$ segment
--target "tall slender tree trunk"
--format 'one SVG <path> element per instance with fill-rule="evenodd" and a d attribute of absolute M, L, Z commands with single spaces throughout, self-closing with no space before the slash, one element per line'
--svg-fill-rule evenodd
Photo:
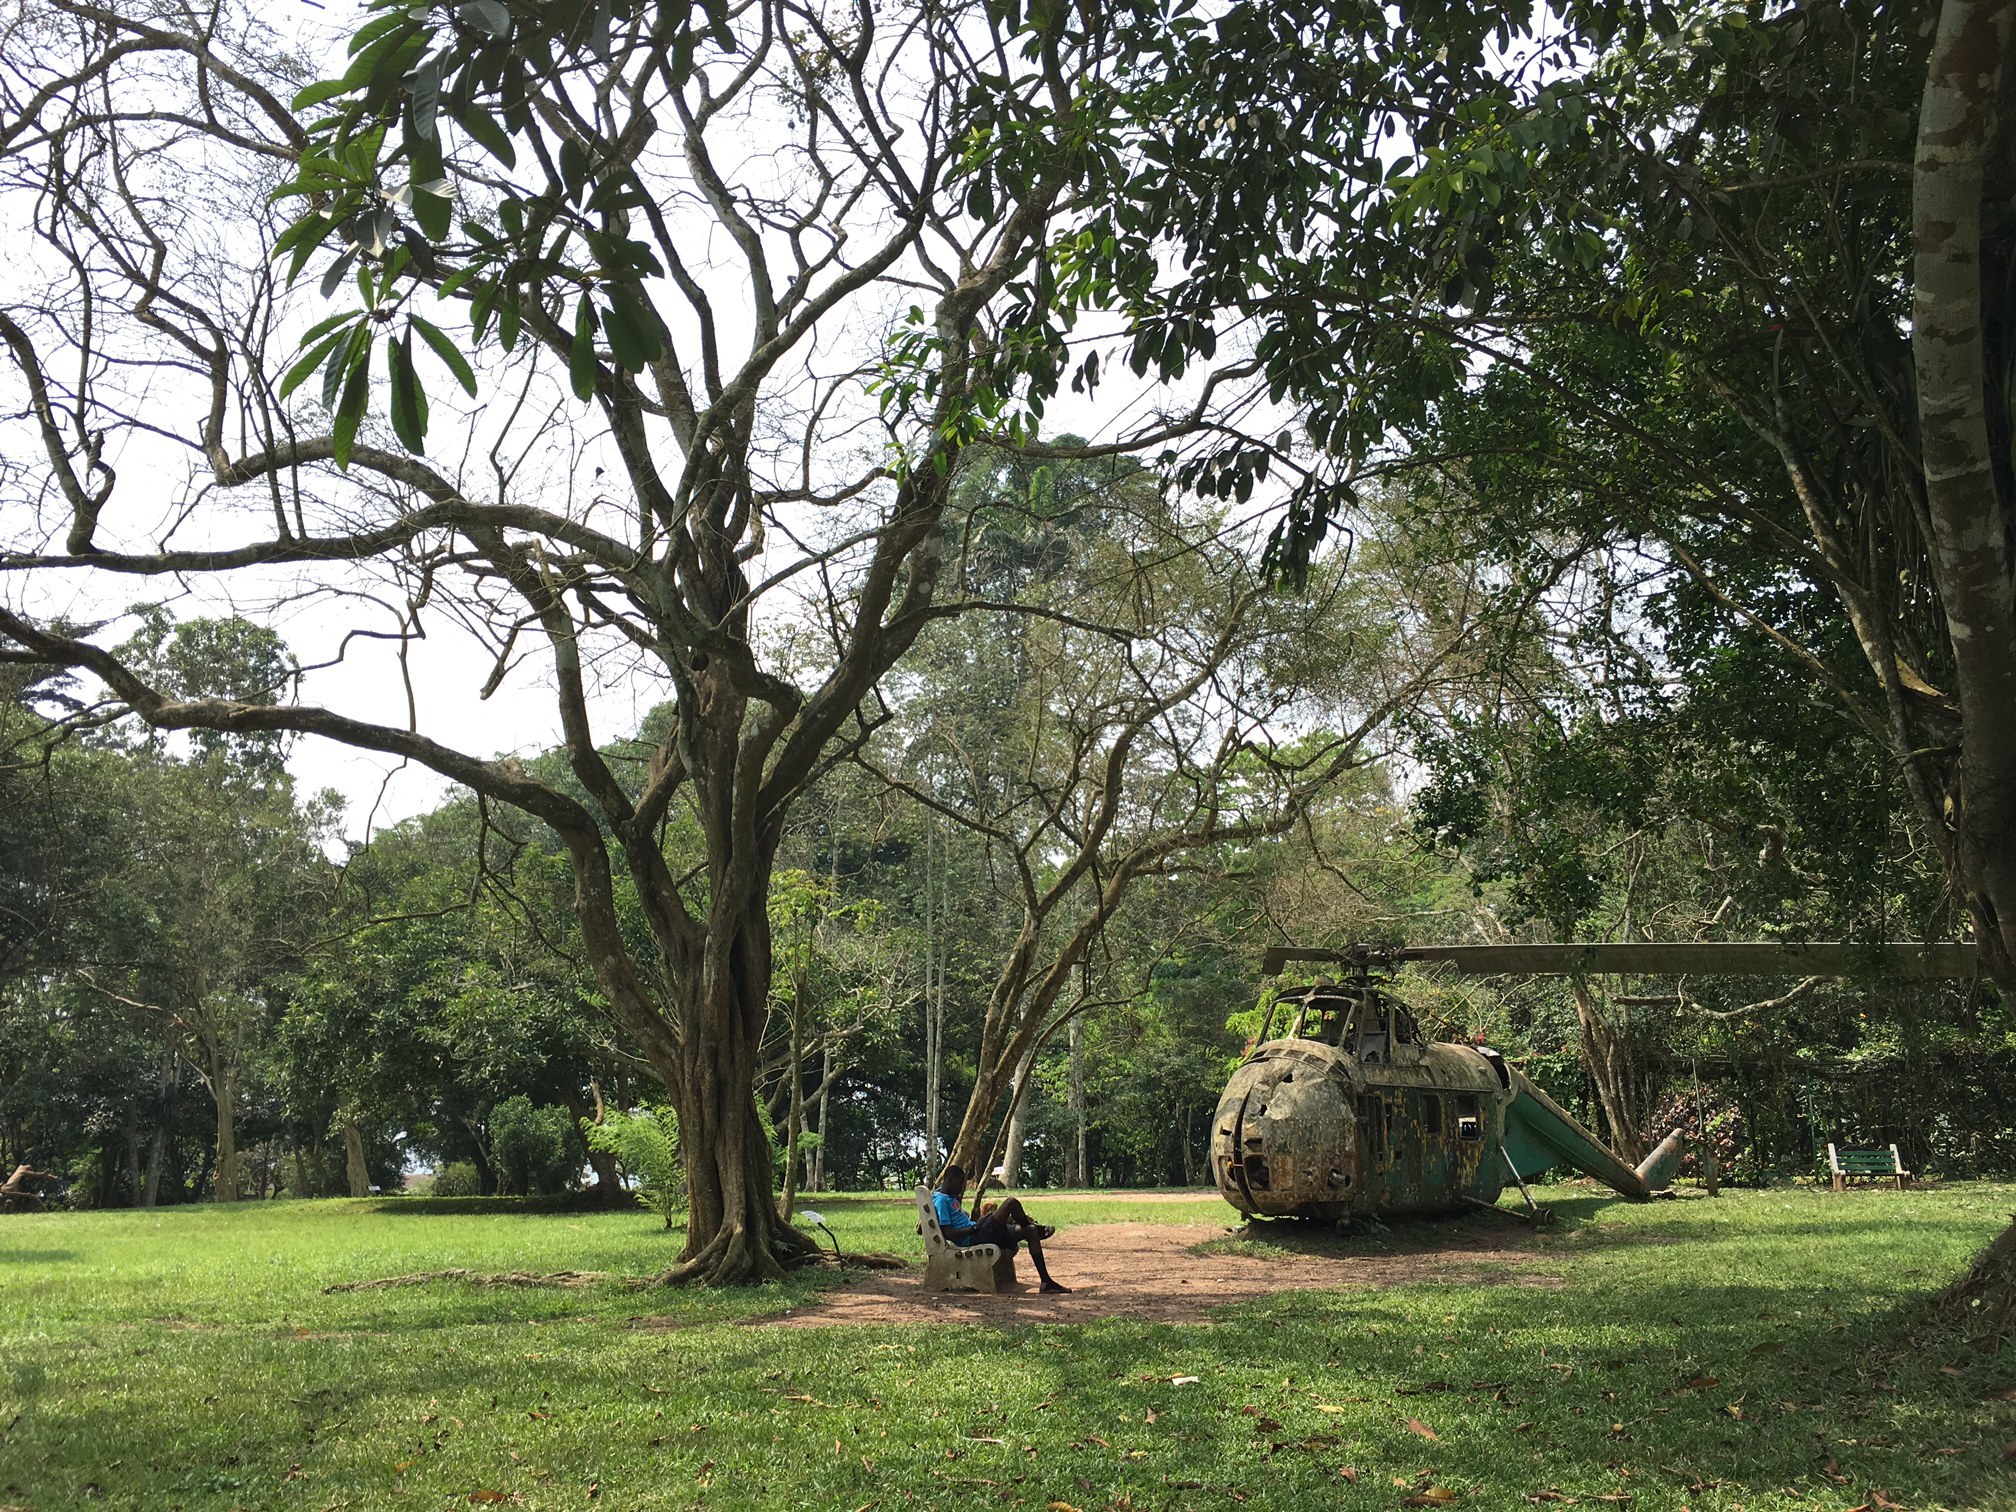
<path fill-rule="evenodd" d="M 345 1118 L 342 1122 L 342 1132 L 345 1149 L 348 1195 L 353 1198 L 364 1198 L 370 1195 L 369 1173 L 366 1146 L 360 1122 L 354 1118 Z"/>
<path fill-rule="evenodd" d="M 295 1143 L 292 1153 L 295 1170 L 296 1194 L 302 1198 L 311 1198 L 318 1195 L 311 1173 L 306 1153 L 301 1145 Z"/>
<path fill-rule="evenodd" d="M 1012 1190 L 1020 1185 L 1027 1130 L 1028 1095 L 1024 1083 L 1033 1073 L 1033 1048 L 1025 1055 L 1010 1083 L 1011 1106 L 1001 1162 L 1003 1187 Z"/>
<path fill-rule="evenodd" d="M 925 1168 L 927 1177 L 935 1176 L 943 1165 L 941 1140 L 943 1037 L 942 949 L 938 936 L 943 919 L 936 911 L 934 860 L 935 819 L 927 817 L 923 901 L 925 946 L 924 979 L 925 1056 L 924 1079 Z"/>
<path fill-rule="evenodd" d="M 1069 1108 L 1074 1135 L 1066 1177 L 1066 1185 L 1080 1189 L 1089 1185 L 1088 1168 L 1088 1137 L 1082 1018 L 1075 1014 L 1068 1025 L 1069 1065 Z"/>
<path fill-rule="evenodd" d="M 211 1073 L 211 1089 L 216 1109 L 215 1167 L 213 1193 L 216 1201 L 229 1202 L 238 1200 L 241 1173 L 235 1126 L 235 1071 L 216 1064 Z"/>
<path fill-rule="evenodd" d="M 160 1070 L 157 1076 L 156 1118 L 150 1140 L 142 1188 L 138 1196 L 139 1205 L 148 1208 L 158 1206 L 160 1185 L 167 1149 L 167 1133 L 170 1114 L 170 1100 L 180 1081 L 180 1057 L 175 1045 L 164 1046 Z"/>
<path fill-rule="evenodd" d="M 825 1191 L 827 1186 L 826 1153 L 829 1130 L 828 1115 L 831 1089 L 835 1077 L 834 1050 L 830 1037 L 824 1048 L 818 1097 L 817 1126 L 817 1143 L 811 1155 L 810 1187 L 816 1191 Z"/>
<path fill-rule="evenodd" d="M 780 1207 L 783 1218 L 788 1222 L 793 1215 L 800 1168 L 800 1137 L 804 1122 L 803 1054 L 804 1046 L 804 993 L 806 982 L 802 973 L 798 973 L 794 986 L 787 1071 L 789 1092 L 784 1140 L 784 1178 Z"/>

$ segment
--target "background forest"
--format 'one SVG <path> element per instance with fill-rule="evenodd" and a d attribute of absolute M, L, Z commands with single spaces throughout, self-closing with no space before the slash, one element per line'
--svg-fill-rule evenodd
<path fill-rule="evenodd" d="M 1453 570 L 1410 499 L 1390 496 L 1382 526 L 1302 592 L 1259 593 L 1237 549 L 1174 539 L 1158 493 L 1138 471 L 1025 469 L 997 457 L 971 469 L 966 569 L 988 600 L 1041 612 L 964 617 L 932 631 L 888 691 L 888 716 L 850 760 L 827 769 L 792 816 L 769 895 L 778 959 L 758 1085 L 781 1184 L 801 1191 L 914 1183 L 936 1168 L 970 1103 L 1011 1183 L 1107 1187 L 1207 1183 L 1208 1120 L 1226 1074 L 1263 1023 L 1257 960 L 1267 943 L 1904 937 L 1937 926 L 1942 892 L 1874 755 L 1815 718 L 1743 753 L 1727 705 L 1673 681 L 1652 656 L 1625 666 L 1591 660 L 1573 587 L 1537 600 L 1488 593 L 1459 655 L 1418 676 Z M 432 1172 L 432 1191 L 625 1201 L 649 1154 L 594 1132 L 634 1113 L 677 1127 L 584 966 L 566 853 L 513 810 L 462 796 L 356 844 L 340 841 L 340 798 L 296 789 L 283 736 L 165 736 L 117 716 L 59 733 L 48 712 L 73 698 L 70 681 L 14 678 L 6 710 L 3 1036 L 10 1049 L 0 1105 L 5 1158 L 61 1173 L 79 1206 L 396 1191 Z M 1634 1160 L 1669 1128 L 1709 1126 L 1727 1181 L 1811 1174 L 1827 1143 L 1899 1145 L 1912 1169 L 1967 1176 L 2016 1169 L 2016 1025 L 1984 984 L 1790 982 L 1749 1003 L 1740 982 L 1544 980 L 1458 985 L 1413 974 L 1404 993 L 1438 1036 L 1488 1040 Z M 1185 842 L 1200 805 L 1252 781 L 1223 735 L 1236 710 L 1307 723 L 1294 745 L 1314 761 L 1340 738 L 1324 717 L 1387 685 L 1412 692 L 1271 832 L 1234 844 Z M 145 608 L 128 654 L 187 695 L 269 696 L 293 671 L 280 637 L 241 620 L 187 619 Z M 975 1097 L 983 1022 L 1024 931 L 1066 983 L 1006 1097 Z M 1139 645 L 1163 654 L 1215 612 L 1241 631 L 1211 643 L 1216 702 L 1184 679 L 1141 701 Z M 1112 790 L 1122 810 L 1080 879 L 1046 897 L 1090 840 L 1083 820 Z M 606 753 L 618 772 L 644 768 L 664 712 Z M 1170 856 L 1120 892 L 1111 876 L 1144 843 Z M 689 876 L 700 846 L 673 825 L 665 852 Z M 1117 769 L 1098 762 L 1127 727 L 1142 737 Z M 573 780 L 557 752 L 526 765 L 558 786 Z"/>

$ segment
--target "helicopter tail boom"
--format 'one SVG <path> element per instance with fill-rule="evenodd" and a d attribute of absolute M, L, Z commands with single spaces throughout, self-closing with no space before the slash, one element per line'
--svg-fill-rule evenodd
<path fill-rule="evenodd" d="M 1645 1200 L 1669 1184 L 1682 1152 L 1679 1131 L 1670 1136 L 1635 1170 L 1617 1157 L 1590 1132 L 1519 1071 L 1509 1066 L 1510 1090 L 1515 1094 L 1506 1112 L 1505 1154 L 1523 1181 L 1565 1164 L 1607 1185 L 1629 1199 Z"/>

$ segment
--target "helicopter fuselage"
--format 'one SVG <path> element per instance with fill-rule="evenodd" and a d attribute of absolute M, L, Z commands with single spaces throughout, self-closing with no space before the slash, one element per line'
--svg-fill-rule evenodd
<path fill-rule="evenodd" d="M 1230 1204 L 1251 1216 L 1336 1220 L 1377 1215 L 1439 1214 L 1496 1202 L 1511 1174 L 1500 1152 L 1512 1092 L 1502 1059 L 1490 1051 L 1463 1045 L 1407 1043 L 1397 1039 L 1361 1051 L 1305 1038 L 1273 1040 L 1258 1047 L 1234 1073 L 1218 1106 L 1213 1128 L 1212 1168 L 1220 1190 Z"/>

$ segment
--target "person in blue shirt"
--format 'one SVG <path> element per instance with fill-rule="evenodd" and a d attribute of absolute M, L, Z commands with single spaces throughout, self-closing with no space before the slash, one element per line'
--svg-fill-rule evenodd
<path fill-rule="evenodd" d="M 1041 1281 L 1041 1293 L 1068 1293 L 1071 1289 L 1055 1281 L 1048 1271 L 1041 1243 L 1054 1235 L 1054 1227 L 1031 1222 L 1019 1199 L 1012 1196 L 976 1220 L 963 1209 L 962 1200 L 968 1184 L 966 1173 L 956 1163 L 947 1166 L 933 1198 L 933 1207 L 942 1235 L 960 1248 L 976 1244 L 997 1244 L 1011 1257 L 1019 1244 L 1026 1244 Z"/>

